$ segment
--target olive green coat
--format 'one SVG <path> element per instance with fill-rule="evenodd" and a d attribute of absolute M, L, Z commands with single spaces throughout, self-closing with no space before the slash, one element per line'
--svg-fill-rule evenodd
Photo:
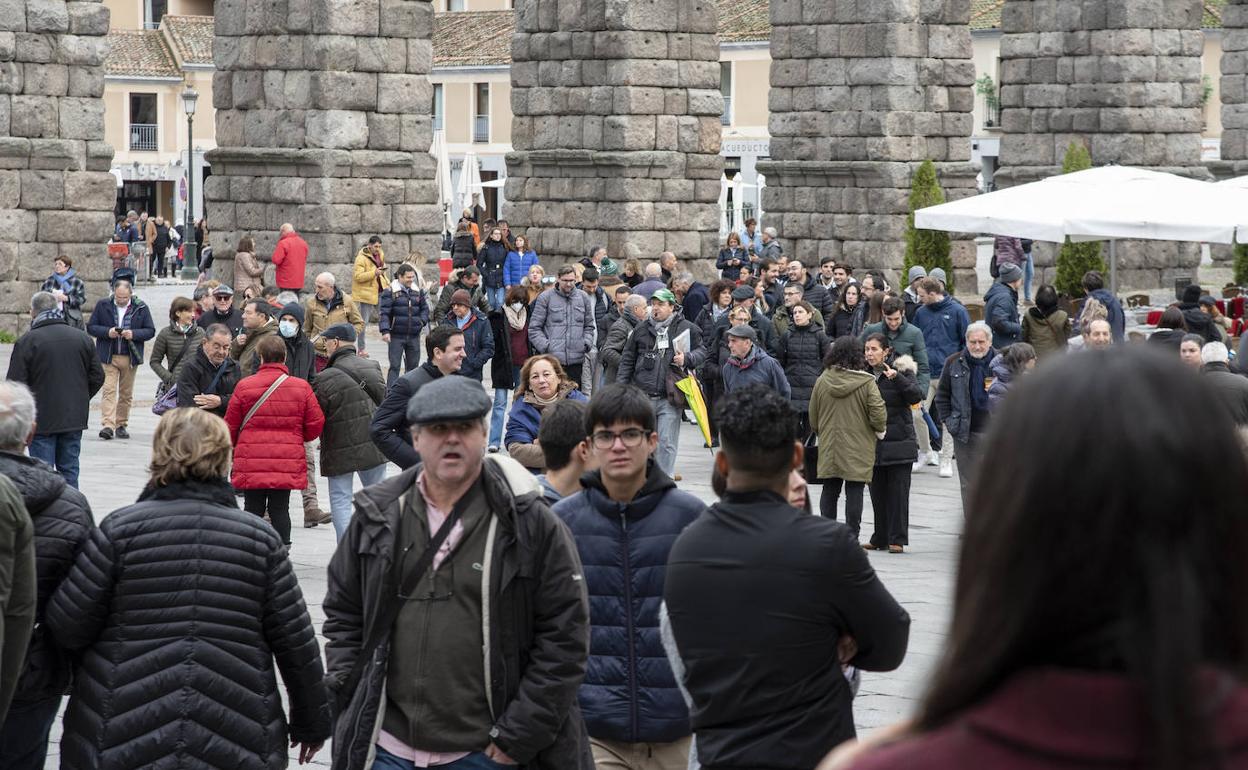
<path fill-rule="evenodd" d="M 824 370 L 815 383 L 809 406 L 810 425 L 818 437 L 818 456 L 817 469 L 819 478 L 839 478 L 847 481 L 870 482 L 875 463 L 877 436 L 884 433 L 887 423 L 887 410 L 872 373 L 834 368 Z"/>

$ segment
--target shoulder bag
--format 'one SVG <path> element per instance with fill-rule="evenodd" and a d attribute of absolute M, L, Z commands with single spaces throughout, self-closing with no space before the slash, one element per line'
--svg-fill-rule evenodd
<path fill-rule="evenodd" d="M 246 414 L 239 428 L 240 433 L 246 426 L 259 409 L 280 386 L 285 381 L 290 378 L 287 374 L 282 374 L 273 382 Z"/>

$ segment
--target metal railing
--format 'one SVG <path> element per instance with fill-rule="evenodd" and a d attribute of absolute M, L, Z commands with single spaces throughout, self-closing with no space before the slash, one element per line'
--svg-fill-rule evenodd
<path fill-rule="evenodd" d="M 726 126 L 732 124 L 732 97 L 725 94 L 723 97 L 724 108 L 721 117 L 721 124 Z"/>
<path fill-rule="evenodd" d="M 474 126 L 473 141 L 476 143 L 488 143 L 490 140 L 490 127 L 488 115 L 477 115 L 474 120 Z"/>
<path fill-rule="evenodd" d="M 983 97 L 984 109 L 984 124 L 986 128 L 996 128 L 1000 127 L 1000 116 L 1001 110 L 999 98 L 986 96 Z"/>
<path fill-rule="evenodd" d="M 129 150 L 134 151 L 156 151 L 158 147 L 158 124 L 135 124 L 131 123 L 130 130 Z"/>

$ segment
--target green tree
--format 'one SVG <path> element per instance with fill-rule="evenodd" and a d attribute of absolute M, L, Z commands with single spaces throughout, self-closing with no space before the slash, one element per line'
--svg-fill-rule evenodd
<path fill-rule="evenodd" d="M 1087 271 L 1095 270 L 1105 273 L 1106 267 L 1102 255 L 1102 243 L 1095 241 L 1074 243 L 1067 239 L 1061 248 L 1057 258 L 1055 287 L 1060 294 L 1064 294 L 1072 298 L 1083 297 L 1082 278 Z M 1087 169 L 1092 167 L 1090 152 L 1081 142 L 1072 141 L 1068 147 L 1063 162 L 1062 173 L 1069 173 Z"/>
<path fill-rule="evenodd" d="M 937 267 L 943 268 L 947 276 L 949 294 L 953 293 L 954 272 L 952 268 L 950 238 L 948 233 L 941 231 L 917 229 L 914 223 L 916 210 L 946 202 L 945 194 L 939 184 L 935 164 L 930 160 L 925 160 L 913 175 L 910 195 L 906 234 L 906 250 L 902 273 L 903 284 L 911 266 L 921 265 L 928 271 Z"/>
<path fill-rule="evenodd" d="M 1236 244 L 1233 253 L 1233 279 L 1235 284 L 1239 286 L 1248 285 L 1248 244 Z"/>

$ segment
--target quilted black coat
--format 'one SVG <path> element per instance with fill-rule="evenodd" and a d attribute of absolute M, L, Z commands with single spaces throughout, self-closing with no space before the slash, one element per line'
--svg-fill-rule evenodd
<path fill-rule="evenodd" d="M 49 638 L 44 625 L 44 611 L 48 601 L 70 569 L 79 550 L 95 526 L 90 507 L 84 495 L 67 484 L 62 476 L 43 463 L 22 455 L 0 452 L 0 474 L 11 480 L 22 497 L 34 525 L 37 579 L 36 627 L 26 654 L 26 666 L 14 695 L 15 703 L 41 700 L 62 695 L 70 681 L 71 667 L 66 655 Z"/>
<path fill-rule="evenodd" d="M 897 356 L 890 365 L 899 372 L 896 377 L 890 380 L 881 371 L 876 373 L 877 384 L 887 410 L 886 436 L 876 444 L 876 465 L 910 464 L 916 461 L 918 451 L 912 406 L 921 402 L 925 396 L 925 392 L 917 383 L 917 365 L 910 356 Z"/>
<path fill-rule="evenodd" d="M 795 409 L 804 412 L 808 411 L 810 398 L 815 383 L 823 370 L 823 357 L 828 347 L 829 342 L 822 325 L 812 322 L 803 327 L 792 325 L 781 339 L 777 359 L 782 366 L 791 388 L 791 401 Z"/>
<path fill-rule="evenodd" d="M 237 509 L 228 483 L 185 481 L 145 491 L 138 503 L 112 512 L 94 532 L 46 609 L 46 622 L 55 640 L 82 656 L 63 723 L 62 769 L 125 770 L 162 767 L 273 770 L 286 767 L 289 740 L 316 742 L 327 739 L 330 729 L 321 658 L 312 625 L 289 560 L 276 532 L 260 518 Z M 279 667 L 289 695 L 291 721 L 288 728 L 275 680 Z"/>

